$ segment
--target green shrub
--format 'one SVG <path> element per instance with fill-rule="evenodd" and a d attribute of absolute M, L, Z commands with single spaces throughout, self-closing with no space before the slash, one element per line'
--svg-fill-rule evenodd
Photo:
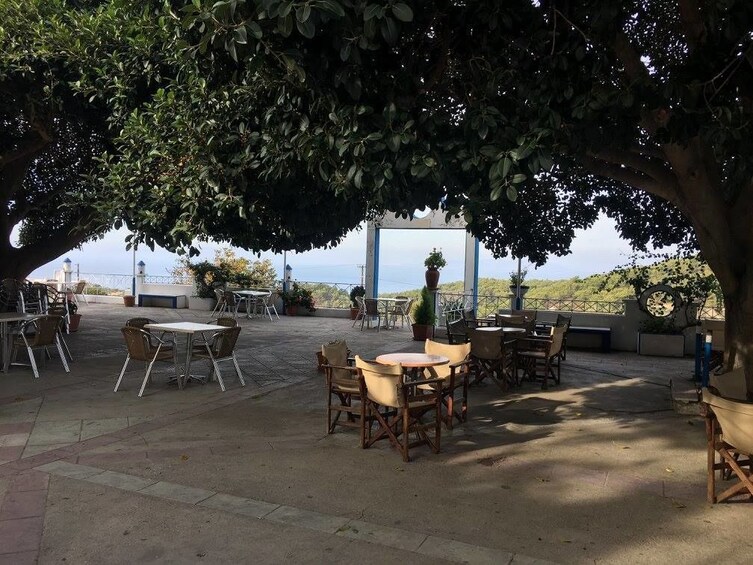
<path fill-rule="evenodd" d="M 436 321 L 436 316 L 434 310 L 434 306 L 432 297 L 427 287 L 423 287 L 421 293 L 421 297 L 416 306 L 413 315 L 414 322 L 418 325 L 434 325 Z"/>

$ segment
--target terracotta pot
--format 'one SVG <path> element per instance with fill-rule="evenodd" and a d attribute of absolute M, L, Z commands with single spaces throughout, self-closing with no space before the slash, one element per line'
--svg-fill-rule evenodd
<path fill-rule="evenodd" d="M 426 325 L 412 324 L 413 334 L 413 340 L 418 341 L 424 341 L 433 337 L 434 331 L 434 326 Z"/>
<path fill-rule="evenodd" d="M 74 332 L 78 330 L 82 316 L 81 314 L 70 314 L 70 322 L 68 328 L 68 332 Z"/>
<path fill-rule="evenodd" d="M 298 307 L 297 305 L 289 305 L 285 307 L 285 311 L 286 315 L 291 316 L 296 316 Z"/>
<path fill-rule="evenodd" d="M 124 305 L 127 307 L 134 307 L 135 305 L 135 296 L 125 295 L 127 296 L 123 296 Z"/>
<path fill-rule="evenodd" d="M 350 310 L 350 320 L 354 320 L 358 319 L 358 315 L 360 311 L 360 309 L 356 307 L 351 307 Z"/>
<path fill-rule="evenodd" d="M 425 273 L 425 277 L 426 285 L 429 290 L 433 290 L 437 289 L 439 278 L 439 271 L 435 268 L 429 268 Z"/>

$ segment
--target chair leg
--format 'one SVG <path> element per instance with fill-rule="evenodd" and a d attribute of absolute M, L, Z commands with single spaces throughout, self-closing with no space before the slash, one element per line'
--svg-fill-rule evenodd
<path fill-rule="evenodd" d="M 160 344 L 157 348 L 155 355 L 151 362 L 150 362 L 148 367 L 141 387 L 138 394 L 138 397 L 142 397 L 147 383 L 150 379 L 151 372 L 158 356 L 161 350 L 162 344 Z"/>
<path fill-rule="evenodd" d="M 72 362 L 73 358 L 66 341 L 65 341 L 63 337 L 62 332 L 58 331 L 58 338 L 62 344 L 63 347 L 67 355 L 68 359 Z"/>
<path fill-rule="evenodd" d="M 225 385 L 220 372 L 218 362 L 214 359 L 212 359 L 212 364 L 222 391 L 225 392 L 226 390 Z"/>
<path fill-rule="evenodd" d="M 118 378 L 113 392 L 117 392 L 122 381 L 125 372 L 130 360 L 130 354 L 128 354 L 125 361 Z"/>
<path fill-rule="evenodd" d="M 35 378 L 39 379 L 39 374 L 33 349 L 31 347 L 27 346 L 27 351 L 29 356 L 30 362 Z"/>
<path fill-rule="evenodd" d="M 63 348 L 61 344 L 61 340 L 60 336 L 56 336 L 56 339 L 55 339 L 58 352 L 60 356 L 65 372 L 69 373 L 70 371 L 66 358 Z"/>
<path fill-rule="evenodd" d="M 231 356 L 234 367 L 240 383 L 241 383 L 241 386 L 246 386 L 246 384 L 242 374 L 242 372 L 237 361 L 237 359 L 234 352 L 233 352 Z"/>
<path fill-rule="evenodd" d="M 409 462 L 409 447 L 410 439 L 409 435 L 410 421 L 410 415 L 409 410 L 407 406 L 402 408 L 402 413 L 403 419 L 402 426 L 403 424 L 401 443 L 401 449 L 404 462 Z"/>

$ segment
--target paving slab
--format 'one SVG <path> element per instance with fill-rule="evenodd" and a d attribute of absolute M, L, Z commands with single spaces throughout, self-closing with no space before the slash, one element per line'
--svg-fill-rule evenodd
<path fill-rule="evenodd" d="M 190 487 L 164 481 L 159 481 L 138 491 L 142 494 L 189 504 L 196 504 L 216 494 L 214 491 Z"/>
<path fill-rule="evenodd" d="M 93 483 L 109 486 L 123 490 L 134 491 L 140 491 L 156 483 L 157 481 L 138 477 L 131 475 L 110 471 L 104 471 L 104 472 L 87 477 L 86 480 Z"/>
<path fill-rule="evenodd" d="M 337 530 L 337 535 L 390 547 L 412 551 L 417 551 L 420 546 L 426 541 L 427 536 L 402 529 L 387 527 L 369 523 L 358 520 L 352 520 Z"/>
<path fill-rule="evenodd" d="M 348 524 L 349 519 L 320 513 L 293 507 L 282 505 L 265 517 L 266 521 L 278 522 L 286 524 L 323 532 L 333 534 Z"/>
<path fill-rule="evenodd" d="M 263 518 L 278 508 L 279 505 L 266 502 L 220 493 L 218 493 L 198 503 L 200 506 L 256 518 Z"/>
<path fill-rule="evenodd" d="M 97 474 L 104 473 L 103 469 L 96 468 L 83 465 L 79 465 L 63 461 L 56 461 L 36 467 L 36 470 L 43 472 L 75 479 L 86 479 Z"/>

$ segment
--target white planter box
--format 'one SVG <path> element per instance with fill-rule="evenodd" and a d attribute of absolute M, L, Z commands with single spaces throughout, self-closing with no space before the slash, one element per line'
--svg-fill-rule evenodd
<path fill-rule="evenodd" d="M 676 335 L 672 334 L 656 334 L 638 333 L 638 353 L 641 355 L 674 357 L 683 357 L 685 340 L 684 335 L 680 334 Z"/>
<path fill-rule="evenodd" d="M 188 308 L 192 310 L 199 310 L 210 311 L 214 309 L 216 303 L 216 299 L 212 298 L 203 298 L 192 296 L 188 296 Z"/>

